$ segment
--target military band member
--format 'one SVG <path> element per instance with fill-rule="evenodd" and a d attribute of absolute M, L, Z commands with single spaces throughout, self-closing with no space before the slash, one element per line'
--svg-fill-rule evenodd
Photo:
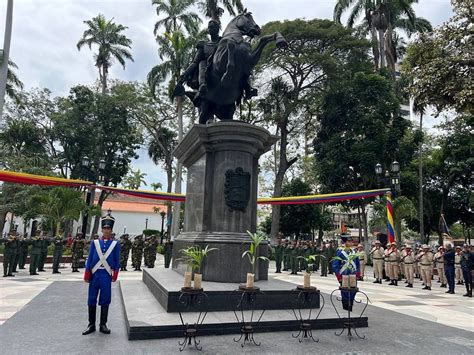
<path fill-rule="evenodd" d="M 412 245 L 410 244 L 406 244 L 404 252 L 404 254 L 402 257 L 402 261 L 404 265 L 405 276 L 407 280 L 407 284 L 406 287 L 413 288 L 415 269 L 414 271 L 415 256 L 412 249 Z"/>
<path fill-rule="evenodd" d="M 28 252 L 29 240 L 25 237 L 20 239 L 20 252 L 19 265 L 19 269 L 25 269 L 25 265 L 27 260 Z"/>
<path fill-rule="evenodd" d="M 461 265 L 461 253 L 462 249 L 460 246 L 456 246 L 455 255 L 455 272 L 456 284 L 459 285 L 463 285 L 463 281 Z"/>
<path fill-rule="evenodd" d="M 365 270 L 366 261 L 367 257 L 363 246 L 362 244 L 359 244 L 357 248 L 358 249 L 360 266 L 360 274 L 359 281 L 363 281 L 364 280 Z"/>
<path fill-rule="evenodd" d="M 439 287 L 443 287 L 446 288 L 447 284 L 446 286 L 447 281 L 445 276 L 444 257 L 444 248 L 440 245 L 437 252 L 434 257 L 435 257 L 436 267 L 439 279 L 439 282 L 441 282 L 441 286 Z"/>
<path fill-rule="evenodd" d="M 120 265 L 120 245 L 116 240 L 112 240 L 112 231 L 115 220 L 111 215 L 109 210 L 109 214 L 102 218 L 101 224 L 102 228 L 102 238 L 91 241 L 89 252 L 85 267 L 84 280 L 89 283 L 88 300 L 88 312 L 89 324 L 82 334 L 85 335 L 95 332 L 97 300 L 99 298 L 98 302 L 101 307 L 100 322 L 99 332 L 106 334 L 110 334 L 110 330 L 107 326 L 108 312 L 111 301 L 111 283 L 116 281 L 118 277 Z"/>
<path fill-rule="evenodd" d="M 17 246 L 18 241 L 16 237 L 16 231 L 10 232 L 9 237 L 0 239 L 0 242 L 4 244 L 3 267 L 4 274 L 3 277 L 14 277 L 13 270 L 14 267 L 15 253 Z"/>
<path fill-rule="evenodd" d="M 30 240 L 28 244 L 31 244 L 30 258 L 30 264 L 29 269 L 30 275 L 39 275 L 37 272 L 39 261 L 41 254 L 42 245 L 43 243 L 41 238 L 40 231 L 37 231 L 35 237 Z"/>
<path fill-rule="evenodd" d="M 381 242 L 377 239 L 375 242 L 375 247 L 371 250 L 370 254 L 372 255 L 373 264 L 375 277 L 376 280 L 372 283 L 378 283 L 382 284 L 383 274 L 383 268 L 384 250 L 381 246 Z"/>
<path fill-rule="evenodd" d="M 398 274 L 399 276 L 398 264 L 400 257 L 398 252 L 396 243 L 392 242 L 389 251 L 388 249 L 388 254 L 386 254 L 385 262 L 389 265 L 388 266 L 389 277 L 391 281 L 389 284 L 390 285 L 398 286 Z"/>
<path fill-rule="evenodd" d="M 423 281 L 425 287 L 422 289 L 431 290 L 432 269 L 434 258 L 433 254 L 431 253 L 430 248 L 430 247 L 426 244 L 422 246 L 422 251 L 417 257 L 420 262 L 421 273 Z"/>

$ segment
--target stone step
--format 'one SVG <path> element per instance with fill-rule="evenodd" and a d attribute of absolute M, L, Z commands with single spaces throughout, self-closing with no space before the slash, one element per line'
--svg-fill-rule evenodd
<path fill-rule="evenodd" d="M 141 281 L 128 280 L 119 282 L 120 292 L 125 314 L 126 326 L 129 340 L 158 339 L 184 336 L 184 327 L 181 322 L 179 313 L 169 313 L 163 308 L 145 284 Z M 204 322 L 198 329 L 198 336 L 233 334 L 240 334 L 241 324 L 237 322 L 236 317 L 233 311 L 216 312 L 207 312 Z M 296 319 L 292 310 L 266 310 L 260 323 L 255 326 L 255 333 L 285 331 L 291 331 L 298 332 L 300 324 Z M 322 310 L 318 319 L 311 322 L 313 329 L 342 329 L 344 320 L 338 318 L 328 299 L 328 295 L 324 295 L 327 303 Z M 199 315 L 196 311 L 182 314 L 185 323 L 193 324 Z M 368 327 L 368 318 L 364 317 L 357 320 L 357 327 Z M 313 310 L 313 320 L 320 310 Z M 256 318 L 260 315 L 260 311 L 255 311 Z M 317 338 L 317 331 L 313 335 Z M 248 311 L 246 317 L 251 315 Z"/>

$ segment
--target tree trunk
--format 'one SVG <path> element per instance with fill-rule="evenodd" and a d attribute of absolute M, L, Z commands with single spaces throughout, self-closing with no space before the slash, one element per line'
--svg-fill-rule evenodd
<path fill-rule="evenodd" d="M 386 67 L 385 58 L 385 49 L 384 30 L 378 30 L 378 35 L 379 39 L 378 39 L 380 59 L 380 68 L 382 68 Z"/>
<path fill-rule="evenodd" d="M 103 65 L 102 70 L 102 78 L 101 82 L 102 86 L 102 94 L 104 94 L 105 95 L 107 91 L 107 66 L 105 65 Z"/>
<path fill-rule="evenodd" d="M 419 178 L 419 221 L 420 235 L 423 241 L 424 239 L 424 216 L 423 193 L 423 150 L 422 152 L 423 144 L 423 135 L 419 145 L 419 164 L 418 168 Z M 423 126 L 423 111 L 420 114 L 420 121 L 419 125 L 420 133 L 423 134 L 422 130 Z"/>
<path fill-rule="evenodd" d="M 101 192 L 99 196 L 98 203 L 97 205 L 101 208 L 99 209 L 102 210 L 102 206 L 108 195 L 106 191 L 105 190 L 101 190 Z M 101 216 L 96 216 L 94 222 L 93 229 L 91 234 L 93 235 L 98 233 L 99 224 L 100 222 Z M 95 200 L 92 200 L 92 204 L 93 202 Z"/>
<path fill-rule="evenodd" d="M 167 192 L 170 193 L 172 192 L 172 184 L 173 180 L 172 171 L 172 158 L 170 158 L 168 163 L 167 164 L 167 170 L 166 168 L 167 175 Z M 170 238 L 171 226 L 168 222 L 172 215 L 172 208 L 171 203 L 167 203 L 167 217 L 166 228 L 168 236 L 168 238 Z"/>
<path fill-rule="evenodd" d="M 396 52 L 395 54 L 396 49 L 393 43 L 393 31 L 391 25 L 389 24 L 387 31 L 386 30 L 384 38 L 385 42 L 385 54 L 387 65 L 389 69 L 392 76 L 392 79 L 395 79 L 395 72 Z"/>
<path fill-rule="evenodd" d="M 380 54 L 379 51 L 377 36 L 377 32 L 374 26 L 372 25 L 370 29 L 371 35 L 371 41 L 372 51 L 374 59 L 374 71 L 378 71 L 379 67 Z"/>
<path fill-rule="evenodd" d="M 0 66 L 0 120 L 2 116 L 5 99 L 6 88 L 8 72 L 8 65 L 10 53 L 11 39 L 12 32 L 13 14 L 13 0 L 8 0 L 6 16 L 5 32 L 4 36 L 3 49 L 3 60 Z"/>
<path fill-rule="evenodd" d="M 178 143 L 182 142 L 183 136 L 183 97 L 179 95 L 176 99 L 177 108 L 178 128 Z M 177 237 L 179 233 L 179 226 L 180 216 L 181 202 L 174 202 L 173 215 L 171 233 L 173 236 Z M 180 194 L 181 192 L 182 169 L 183 169 L 182 165 L 178 160 L 177 167 L 175 185 L 175 193 Z"/>
<path fill-rule="evenodd" d="M 3 235 L 3 231 L 5 226 L 6 216 L 8 212 L 4 211 L 3 210 L 0 214 L 0 237 L 4 236 Z"/>

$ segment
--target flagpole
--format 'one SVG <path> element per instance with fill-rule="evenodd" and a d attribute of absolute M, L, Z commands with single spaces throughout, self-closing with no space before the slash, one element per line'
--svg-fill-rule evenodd
<path fill-rule="evenodd" d="M 3 60 L 0 66 L 0 118 L 1 120 L 4 105 L 8 73 L 8 65 L 10 54 L 11 37 L 12 33 L 13 13 L 13 0 L 8 0 L 6 16 L 5 32 L 4 36 L 3 49 Z"/>

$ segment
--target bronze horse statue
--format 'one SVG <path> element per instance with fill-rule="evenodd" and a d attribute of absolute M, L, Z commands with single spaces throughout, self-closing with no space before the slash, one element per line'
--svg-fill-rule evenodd
<path fill-rule="evenodd" d="M 280 33 L 262 36 L 254 49 L 244 35 L 252 38 L 261 34 L 261 29 L 255 22 L 250 12 L 245 11 L 229 23 L 220 39 L 213 55 L 209 57 L 205 74 L 206 91 L 198 94 L 200 100 L 194 100 L 194 104 L 199 108 L 199 123 L 204 124 L 215 116 L 221 120 L 232 120 L 236 107 L 243 97 L 247 98 L 258 95 L 256 91 L 250 87 L 249 79 L 252 70 L 259 62 L 263 49 L 270 43 L 275 41 L 278 48 L 286 47 L 287 43 Z"/>

